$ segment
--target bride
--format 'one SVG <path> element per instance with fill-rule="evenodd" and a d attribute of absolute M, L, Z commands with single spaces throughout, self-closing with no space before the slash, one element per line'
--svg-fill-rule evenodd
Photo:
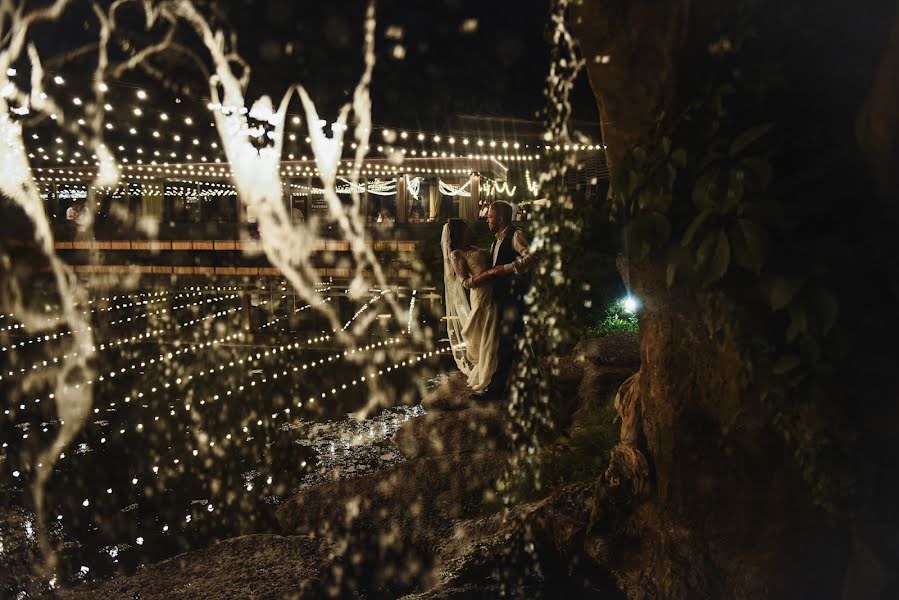
<path fill-rule="evenodd" d="M 446 294 L 446 314 L 448 334 L 454 357 L 459 368 L 468 378 L 468 383 L 473 391 L 482 391 L 487 387 L 496 369 L 500 322 L 497 308 L 493 298 L 493 288 L 489 281 L 471 289 L 470 300 L 466 295 L 462 282 L 490 269 L 490 255 L 485 251 L 471 245 L 471 231 L 464 219 L 452 218 L 444 226 L 441 239 L 444 263 L 444 278 Z"/>

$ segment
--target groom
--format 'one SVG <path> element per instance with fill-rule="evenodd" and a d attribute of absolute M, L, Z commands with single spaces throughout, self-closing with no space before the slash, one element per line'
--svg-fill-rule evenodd
<path fill-rule="evenodd" d="M 496 369 L 490 383 L 481 396 L 485 398 L 500 398 L 505 390 L 509 374 L 517 358 L 517 341 L 523 333 L 524 297 L 529 285 L 529 273 L 539 257 L 530 251 L 530 237 L 512 224 L 513 208 L 511 204 L 497 200 L 490 205 L 487 217 L 489 229 L 496 235 L 490 249 L 493 268 L 481 275 L 493 278 L 493 296 L 500 312 L 501 329 Z M 466 288 L 477 284 L 478 276 L 465 281 Z"/>

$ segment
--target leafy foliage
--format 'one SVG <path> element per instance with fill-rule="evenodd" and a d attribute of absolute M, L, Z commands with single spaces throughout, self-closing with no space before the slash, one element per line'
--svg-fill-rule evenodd
<path fill-rule="evenodd" d="M 711 337 L 721 343 L 737 344 L 742 359 L 746 386 L 756 392 L 773 424 L 794 449 L 795 457 L 819 505 L 833 511 L 849 497 L 854 482 L 847 460 L 853 434 L 814 416 L 820 409 L 828 382 L 842 351 L 833 334 L 843 306 L 835 291 L 841 276 L 814 251 L 828 241 L 815 239 L 817 232 L 807 226 L 817 216 L 815 204 L 793 201 L 792 173 L 775 172 L 785 157 L 775 155 L 778 148 L 789 147 L 785 132 L 758 109 L 778 88 L 777 78 L 749 74 L 729 63 L 725 74 L 676 115 L 661 115 L 652 133 L 618 162 L 612 175 L 615 209 L 613 217 L 622 227 L 628 258 L 637 261 L 650 259 L 666 263 L 666 284 L 698 297 L 704 314 L 710 315 Z M 807 244 L 796 247 L 798 234 Z"/>
<path fill-rule="evenodd" d="M 603 316 L 585 330 L 584 337 L 602 337 L 618 333 L 635 333 L 639 331 L 639 324 L 636 314 L 628 314 L 622 307 L 623 301 L 618 301 L 610 306 L 605 312 Z"/>

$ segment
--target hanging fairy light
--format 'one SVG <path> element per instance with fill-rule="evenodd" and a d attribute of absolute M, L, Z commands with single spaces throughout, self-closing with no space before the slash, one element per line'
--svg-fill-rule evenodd
<path fill-rule="evenodd" d="M 452 196 L 471 197 L 471 191 L 466 190 L 471 184 L 471 180 L 467 181 L 463 186 L 454 186 L 439 179 L 438 184 L 439 190 L 443 195 Z"/>

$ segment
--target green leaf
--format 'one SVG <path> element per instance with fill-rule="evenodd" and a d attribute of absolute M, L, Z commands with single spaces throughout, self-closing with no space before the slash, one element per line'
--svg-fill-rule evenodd
<path fill-rule="evenodd" d="M 667 211 L 671 201 L 670 194 L 666 193 L 660 186 L 652 186 L 652 187 L 641 190 L 638 196 L 637 203 L 637 207 L 642 211 L 654 211 L 663 213 Z"/>
<path fill-rule="evenodd" d="M 702 173 L 693 188 L 692 197 L 695 206 L 701 210 L 709 210 L 717 208 L 715 197 L 717 190 L 717 180 L 719 173 L 719 169 L 711 169 Z"/>
<path fill-rule="evenodd" d="M 736 156 L 751 144 L 766 134 L 772 127 L 773 123 L 765 123 L 746 130 L 736 137 L 730 147 L 730 157 Z"/>
<path fill-rule="evenodd" d="M 627 251 L 631 257 L 638 259 L 645 258 L 652 249 L 665 245 L 670 239 L 671 226 L 666 216 L 656 211 L 643 211 L 634 216 L 625 228 L 625 238 Z"/>
<path fill-rule="evenodd" d="M 720 85 L 717 89 L 717 93 L 721 96 L 727 96 L 736 93 L 736 88 L 730 83 L 725 83 Z"/>
<path fill-rule="evenodd" d="M 808 334 L 808 320 L 807 315 L 803 309 L 795 305 L 790 305 L 790 324 L 786 333 L 786 338 L 788 342 L 794 342 L 800 335 Z"/>
<path fill-rule="evenodd" d="M 638 164 L 644 162 L 647 156 L 646 151 L 643 147 L 639 146 L 635 146 L 632 151 L 635 160 Z"/>
<path fill-rule="evenodd" d="M 624 190 L 626 197 L 630 198 L 638 187 L 640 183 L 640 176 L 636 170 L 633 170 L 628 173 L 627 177 L 625 190 Z"/>
<path fill-rule="evenodd" d="M 704 269 L 704 278 L 706 285 L 719 280 L 724 276 L 730 263 L 730 245 L 727 237 L 723 230 L 718 230 L 709 233 L 700 245 L 697 251 L 697 258 L 699 265 Z"/>
<path fill-rule="evenodd" d="M 661 141 L 661 145 L 663 154 L 668 155 L 671 149 L 671 139 L 668 137 L 663 137 Z"/>
<path fill-rule="evenodd" d="M 634 170 L 632 157 L 629 153 L 625 153 L 621 160 L 614 167 L 612 171 L 610 181 L 612 189 L 618 194 L 624 193 L 630 173 Z"/>
<path fill-rule="evenodd" d="M 633 219 L 624 229 L 625 245 L 629 257 L 636 259 L 642 259 L 648 254 L 650 247 L 649 242 L 651 233 L 645 219 L 638 217 Z"/>
<path fill-rule="evenodd" d="M 772 309 L 776 311 L 784 308 L 790 303 L 805 281 L 798 277 L 785 277 L 781 276 L 775 278 L 772 282 L 769 294 L 769 303 Z"/>
<path fill-rule="evenodd" d="M 662 213 L 655 211 L 650 211 L 643 216 L 649 224 L 651 231 L 651 245 L 658 247 L 664 245 L 670 240 L 671 228 L 668 218 Z"/>
<path fill-rule="evenodd" d="M 716 281 L 722 278 L 727 272 L 730 262 L 730 246 L 729 241 L 724 231 L 719 231 L 717 237 L 717 241 L 714 253 L 712 257 L 711 269 L 708 274 L 707 281 Z"/>
<path fill-rule="evenodd" d="M 817 318 L 816 327 L 823 334 L 828 333 L 835 323 L 839 312 L 839 303 L 835 295 L 829 289 L 821 288 L 816 291 L 815 296 L 816 314 Z"/>
<path fill-rule="evenodd" d="M 677 170 L 674 165 L 669 162 L 665 166 L 667 174 L 667 188 L 672 189 L 677 178 Z"/>
<path fill-rule="evenodd" d="M 667 247 L 667 257 L 666 282 L 669 288 L 673 287 L 678 282 L 690 285 L 692 279 L 695 275 L 694 268 L 696 264 L 695 253 L 677 245 Z"/>
<path fill-rule="evenodd" d="M 808 364 L 816 364 L 820 360 L 821 354 L 821 350 L 819 344 L 810 336 L 806 336 L 801 339 L 799 346 L 801 358 Z"/>
<path fill-rule="evenodd" d="M 761 271 L 765 259 L 767 240 L 764 230 L 748 219 L 738 219 L 736 225 L 732 227 L 730 231 L 735 263 L 741 267 L 757 274 Z"/>
<path fill-rule="evenodd" d="M 690 245 L 693 239 L 699 230 L 706 221 L 713 213 L 711 210 L 703 210 L 692 221 L 685 232 L 681 244 L 682 246 L 686 247 Z"/>
<path fill-rule="evenodd" d="M 677 273 L 679 266 L 678 262 L 676 260 L 672 260 L 667 264 L 666 275 L 666 283 L 668 288 L 672 288 L 676 280 Z"/>
<path fill-rule="evenodd" d="M 772 176 L 772 168 L 770 163 L 766 160 L 760 157 L 749 157 L 739 162 L 746 174 L 744 183 L 749 190 L 757 192 L 761 192 L 766 190 L 770 184 Z"/>
<path fill-rule="evenodd" d="M 709 232 L 700 244 L 696 252 L 696 261 L 698 267 L 703 268 L 708 264 L 710 258 L 714 251 L 714 247 L 716 242 L 716 232 Z"/>
<path fill-rule="evenodd" d="M 722 208 L 722 212 L 727 213 L 735 212 L 738 205 L 743 198 L 744 191 L 743 180 L 744 174 L 740 169 L 730 170 L 728 177 L 728 186 Z"/>
<path fill-rule="evenodd" d="M 799 366 L 801 362 L 798 356 L 792 355 L 786 355 L 779 358 L 777 362 L 773 365 L 772 371 L 779 376 L 785 374 Z"/>
<path fill-rule="evenodd" d="M 675 149 L 671 155 L 671 162 L 677 167 L 682 169 L 686 167 L 687 161 L 687 155 L 686 150 L 682 148 L 677 148 L 679 149 Z"/>

